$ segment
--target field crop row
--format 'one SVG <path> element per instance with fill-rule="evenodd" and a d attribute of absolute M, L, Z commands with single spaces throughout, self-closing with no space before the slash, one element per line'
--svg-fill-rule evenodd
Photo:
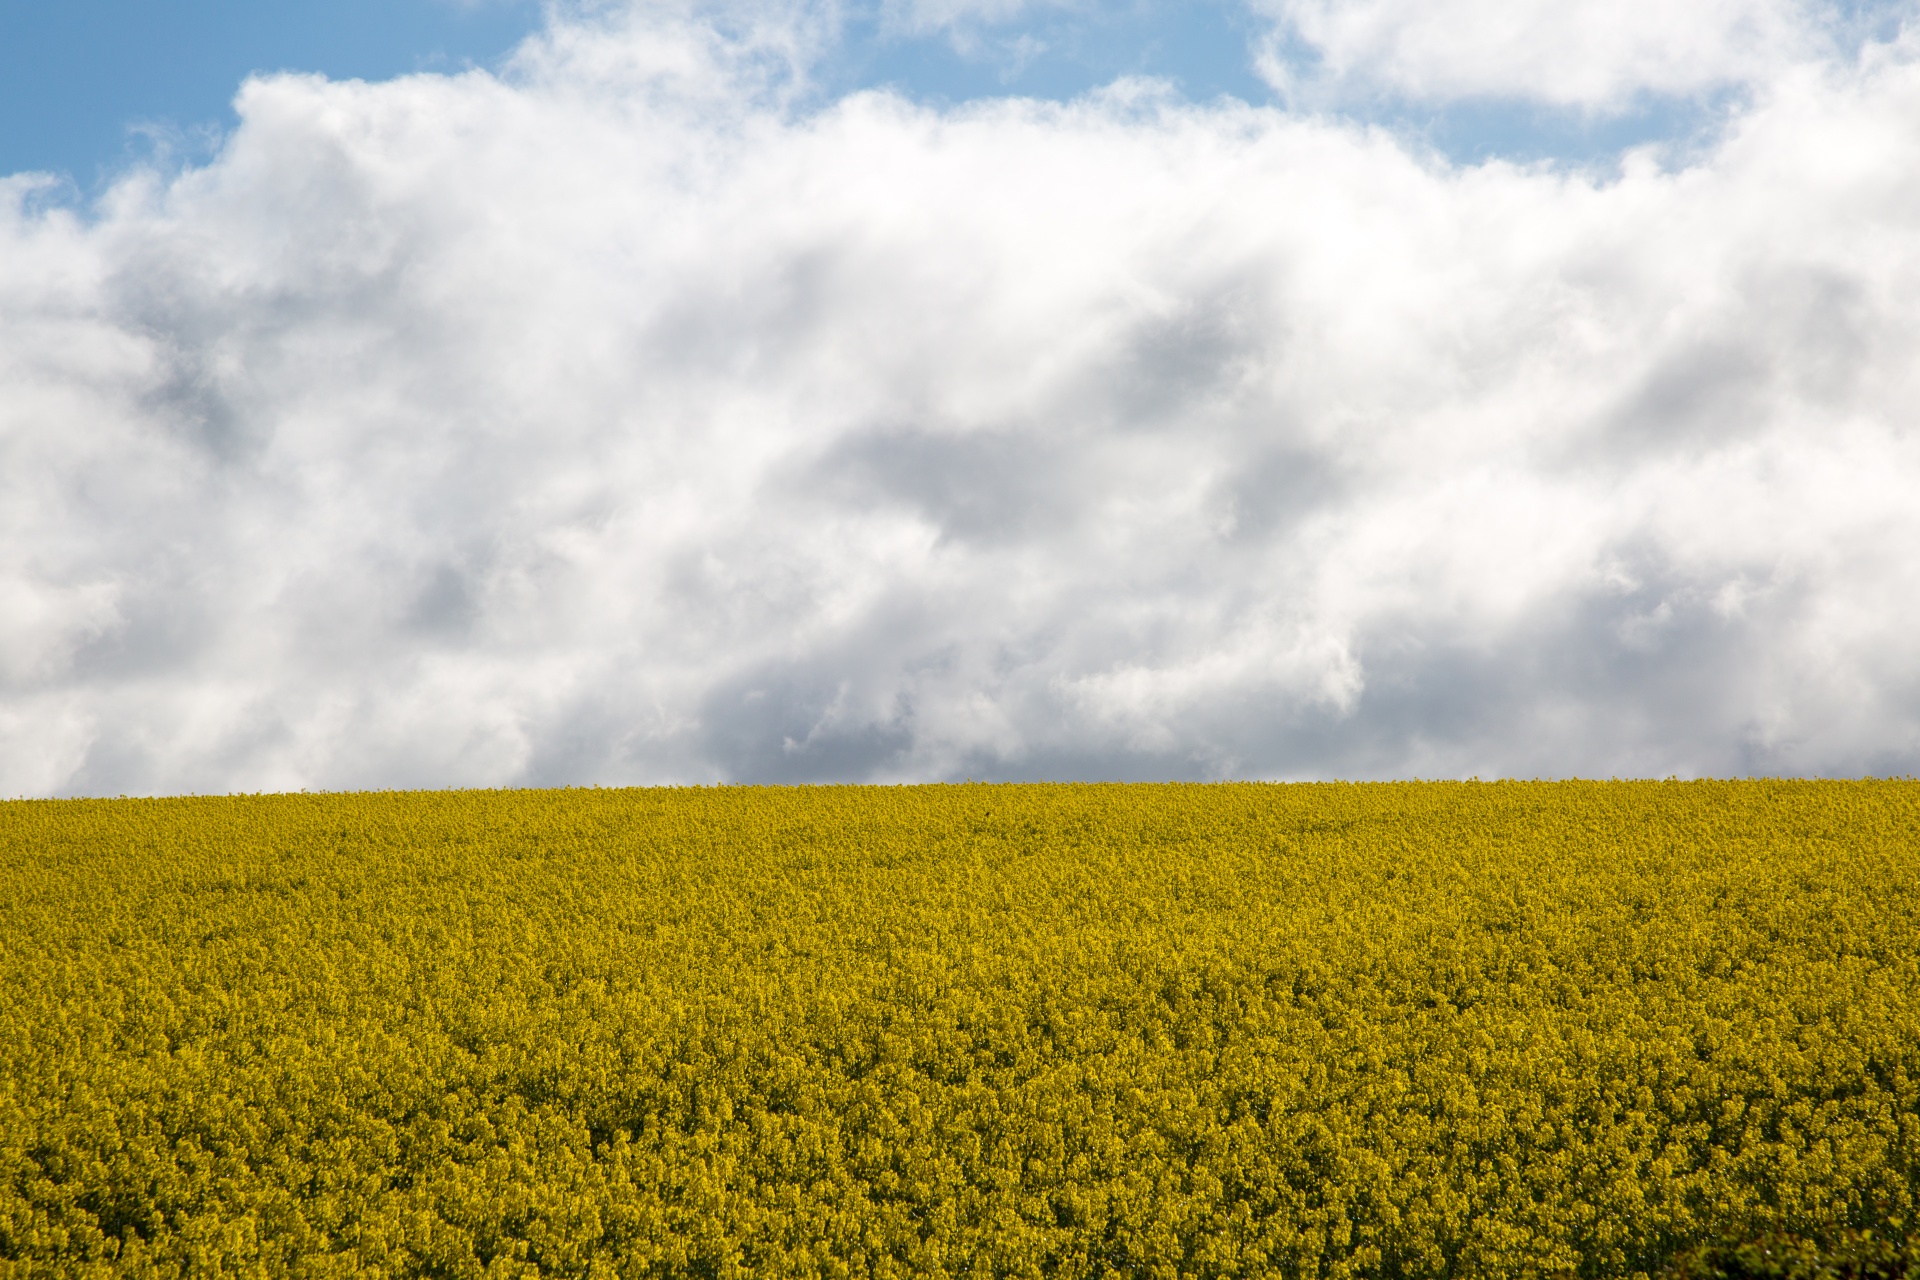
<path fill-rule="evenodd" d="M 0 805 L 0 1267 L 22 1276 L 1621 1277 L 1658 1274 L 1695 1247 L 1778 1232 L 1899 1242 L 1911 1232 L 1920 1175 L 1920 786 L 1906 781 L 588 790 L 23 802 Z"/>

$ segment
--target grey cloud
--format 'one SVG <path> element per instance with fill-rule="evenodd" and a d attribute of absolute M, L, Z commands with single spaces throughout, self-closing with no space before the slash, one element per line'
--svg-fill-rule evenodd
<path fill-rule="evenodd" d="M 958 436 L 910 430 L 852 435 L 835 443 L 799 483 L 833 502 L 860 507 L 893 504 L 913 512 L 940 530 L 942 537 L 977 542 L 1016 542 L 1047 534 L 1076 519 L 1084 491 L 1097 484 L 1082 458 L 1077 464 L 1071 446 L 1018 430 Z"/>
<path fill-rule="evenodd" d="M 881 706 L 862 705 L 860 673 L 843 673 L 817 660 L 798 667 L 774 667 L 748 673 L 712 691 L 703 705 L 704 753 L 728 777 L 748 778 L 771 783 L 804 783 L 864 779 L 894 773 L 909 761 L 913 738 L 912 710 L 898 696 Z"/>
<path fill-rule="evenodd" d="M 457 642 L 468 637 L 482 610 L 477 588 L 470 575 L 452 564 L 441 564 L 425 576 L 407 609 L 407 621 L 416 632 L 448 642 Z"/>
<path fill-rule="evenodd" d="M 1803 412 L 1809 404 L 1824 412 L 1845 412 L 1873 354 L 1868 346 L 1885 321 L 1872 313 L 1863 283 L 1844 274 L 1811 266 L 1776 269 L 1769 276 L 1741 282 L 1729 302 L 1665 345 L 1649 368 L 1631 385 L 1610 424 L 1611 444 L 1670 449 L 1714 448 L 1764 431 L 1777 415 Z"/>
<path fill-rule="evenodd" d="M 1149 316 L 1136 323 L 1126 337 L 1110 387 L 1117 419 L 1147 427 L 1175 427 L 1199 411 L 1231 405 L 1247 392 L 1247 385 L 1284 353 L 1281 326 L 1274 324 L 1267 306 L 1258 305 L 1246 285 L 1199 289 L 1167 314 Z"/>
<path fill-rule="evenodd" d="M 1280 446 L 1252 452 L 1232 465 L 1218 486 L 1226 539 L 1234 543 L 1260 545 L 1286 537 L 1304 518 L 1338 500 L 1342 485 L 1336 465 L 1323 455 L 1303 448 Z"/>

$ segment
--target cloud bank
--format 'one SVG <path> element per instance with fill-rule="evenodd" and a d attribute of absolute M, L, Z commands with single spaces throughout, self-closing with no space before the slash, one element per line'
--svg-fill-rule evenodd
<path fill-rule="evenodd" d="M 1199 106 L 1137 81 L 1064 105 L 1010 99 L 939 110 L 875 91 L 800 110 L 787 95 L 801 42 L 618 14 L 557 23 L 507 70 L 366 84 L 277 75 L 243 87 L 238 131 L 204 168 L 130 175 L 93 210 L 60 207 L 30 175 L 0 181 L 0 793 L 38 794 L 432 785 L 1057 777 L 1225 777 L 1912 772 L 1920 753 L 1920 43 L 1906 33 L 1772 71 L 1704 153 L 1633 152 L 1605 171 L 1449 162 L 1355 120 L 1225 102 Z"/>

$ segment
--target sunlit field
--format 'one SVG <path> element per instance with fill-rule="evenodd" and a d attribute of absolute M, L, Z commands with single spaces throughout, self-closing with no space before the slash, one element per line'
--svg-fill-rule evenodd
<path fill-rule="evenodd" d="M 1851 1273 L 1898 1275 L 1920 1175 L 1920 782 L 1828 782 L 767 788 L 396 793 L 0 804 L 0 1268 L 14 1275 L 1477 1277 L 1786 1273 L 1820 1248 L 1883 1261 Z"/>

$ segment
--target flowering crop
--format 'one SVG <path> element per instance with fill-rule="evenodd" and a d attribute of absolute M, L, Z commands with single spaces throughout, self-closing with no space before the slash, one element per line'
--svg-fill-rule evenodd
<path fill-rule="evenodd" d="M 1920 1178 L 1920 783 L 1668 782 L 593 790 L 14 802 L 0 805 L 0 1267 L 14 1275 L 585 1276 L 1618 1276 L 1656 1274 L 1699 1245 L 1779 1233 L 1904 1238 Z"/>

